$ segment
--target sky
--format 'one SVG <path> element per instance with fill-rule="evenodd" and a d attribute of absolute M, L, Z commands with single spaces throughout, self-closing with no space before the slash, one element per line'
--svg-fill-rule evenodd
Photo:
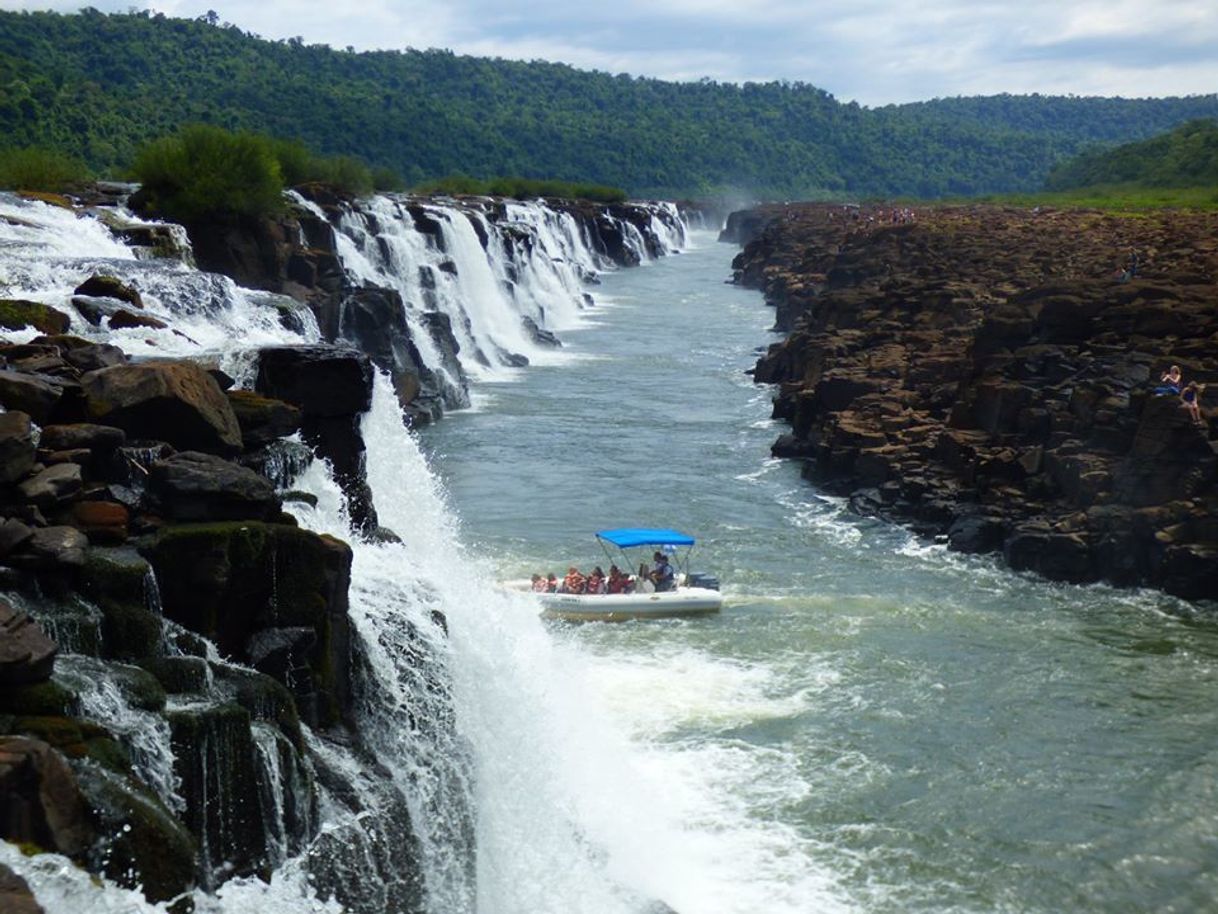
<path fill-rule="evenodd" d="M 758 81 L 783 80 L 808 82 L 843 100 L 871 106 L 952 96 L 1032 93 L 1145 97 L 1218 93 L 1218 0 L 848 0 L 612 0 L 596 4 L 549 0 L 361 0 L 356 13 L 348 3 L 305 0 L 160 0 L 156 3 L 98 0 L 88 4 L 58 0 L 0 0 L 0 10 L 51 9 L 66 12 L 88 5 L 106 12 L 153 9 L 170 16 L 198 17 L 213 9 L 222 20 L 271 40 L 300 36 L 304 41 L 360 50 L 392 48 L 448 48 L 462 54 L 565 62 L 580 68 L 677 80 Z"/>

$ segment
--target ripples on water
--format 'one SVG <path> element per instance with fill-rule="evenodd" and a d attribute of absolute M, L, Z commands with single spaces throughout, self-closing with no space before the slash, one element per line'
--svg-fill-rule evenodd
<path fill-rule="evenodd" d="M 666 859 L 621 861 L 622 875 L 686 914 L 694 912 L 1204 910 L 1218 897 L 1218 745 L 1218 632 L 1207 614 L 1158 593 L 1051 584 L 1006 571 L 991 557 L 961 556 L 878 521 L 858 518 L 802 481 L 794 463 L 769 459 L 767 448 L 783 427 L 769 419 L 769 394 L 744 376 L 773 319 L 756 294 L 721 284 L 734 250 L 701 236 L 691 252 L 606 278 L 599 294 L 613 304 L 566 340 L 578 364 L 540 366 L 491 389 L 480 415 L 454 415 L 423 435 L 463 522 L 463 536 L 506 577 L 603 561 L 591 531 L 618 525 L 672 525 L 700 536 L 694 565 L 720 574 L 728 604 L 715 619 L 554 628 L 550 636 L 605 724 L 623 736 L 640 792 L 617 780 L 614 803 L 639 803 L 622 820 L 668 833 L 645 848 L 672 847 Z M 589 818 L 589 831 L 616 828 L 612 809 Z"/>

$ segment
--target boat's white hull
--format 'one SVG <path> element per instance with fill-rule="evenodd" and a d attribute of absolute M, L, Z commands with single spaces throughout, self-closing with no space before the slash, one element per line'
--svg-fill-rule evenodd
<path fill-rule="evenodd" d="M 692 587 L 681 587 L 674 591 L 659 593 L 644 592 L 629 594 L 582 595 L 557 593 L 533 593 L 543 608 L 542 617 L 569 621 L 605 621 L 609 622 L 656 618 L 668 618 L 712 614 L 720 611 L 723 601 L 722 595 L 716 590 Z M 515 590 L 530 590 L 528 581 L 522 582 L 509 582 L 506 586 Z"/>

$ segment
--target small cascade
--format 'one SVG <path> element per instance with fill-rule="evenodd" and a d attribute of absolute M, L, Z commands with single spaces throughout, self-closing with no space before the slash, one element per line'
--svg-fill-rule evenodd
<path fill-rule="evenodd" d="M 182 812 L 186 805 L 181 793 L 181 780 L 175 770 L 176 759 L 171 742 L 169 725 L 159 713 L 159 689 L 148 674 L 134 667 L 119 668 L 95 659 L 79 655 L 67 655 L 58 662 L 59 677 L 79 696 L 81 715 L 98 723 L 117 738 L 128 751 L 133 765 L 140 778 L 171 811 Z"/>

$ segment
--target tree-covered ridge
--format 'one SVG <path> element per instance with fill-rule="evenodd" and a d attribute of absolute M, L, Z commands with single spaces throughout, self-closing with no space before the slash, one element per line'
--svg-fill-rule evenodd
<path fill-rule="evenodd" d="M 1146 187 L 1208 187 L 1218 189 L 1218 121 L 1200 119 L 1188 122 L 1167 133 L 1144 141 L 1126 144 L 1109 150 L 1092 151 L 1056 166 L 1046 179 L 1046 188 L 1052 190 L 1068 190 L 1108 185 L 1134 184 Z"/>
<path fill-rule="evenodd" d="M 1095 143 L 1143 138 L 1192 118 L 1218 115 L 1218 96 L 1155 100 L 1025 98 L 955 99 L 875 109 L 840 103 L 819 88 L 797 83 L 681 83 L 579 70 L 560 64 L 463 57 L 445 51 L 351 52 L 296 41 L 270 42 L 212 21 L 174 19 L 144 13 L 109 16 L 87 10 L 80 14 L 0 13 L 0 145 L 48 145 L 103 169 L 123 169 L 140 145 L 192 121 L 298 139 L 324 155 L 348 154 L 395 170 L 411 183 L 461 173 L 480 178 L 510 175 L 622 186 L 636 194 L 693 195 L 739 188 L 764 195 L 903 194 L 927 196 L 1039 188 L 1052 164 Z"/>

